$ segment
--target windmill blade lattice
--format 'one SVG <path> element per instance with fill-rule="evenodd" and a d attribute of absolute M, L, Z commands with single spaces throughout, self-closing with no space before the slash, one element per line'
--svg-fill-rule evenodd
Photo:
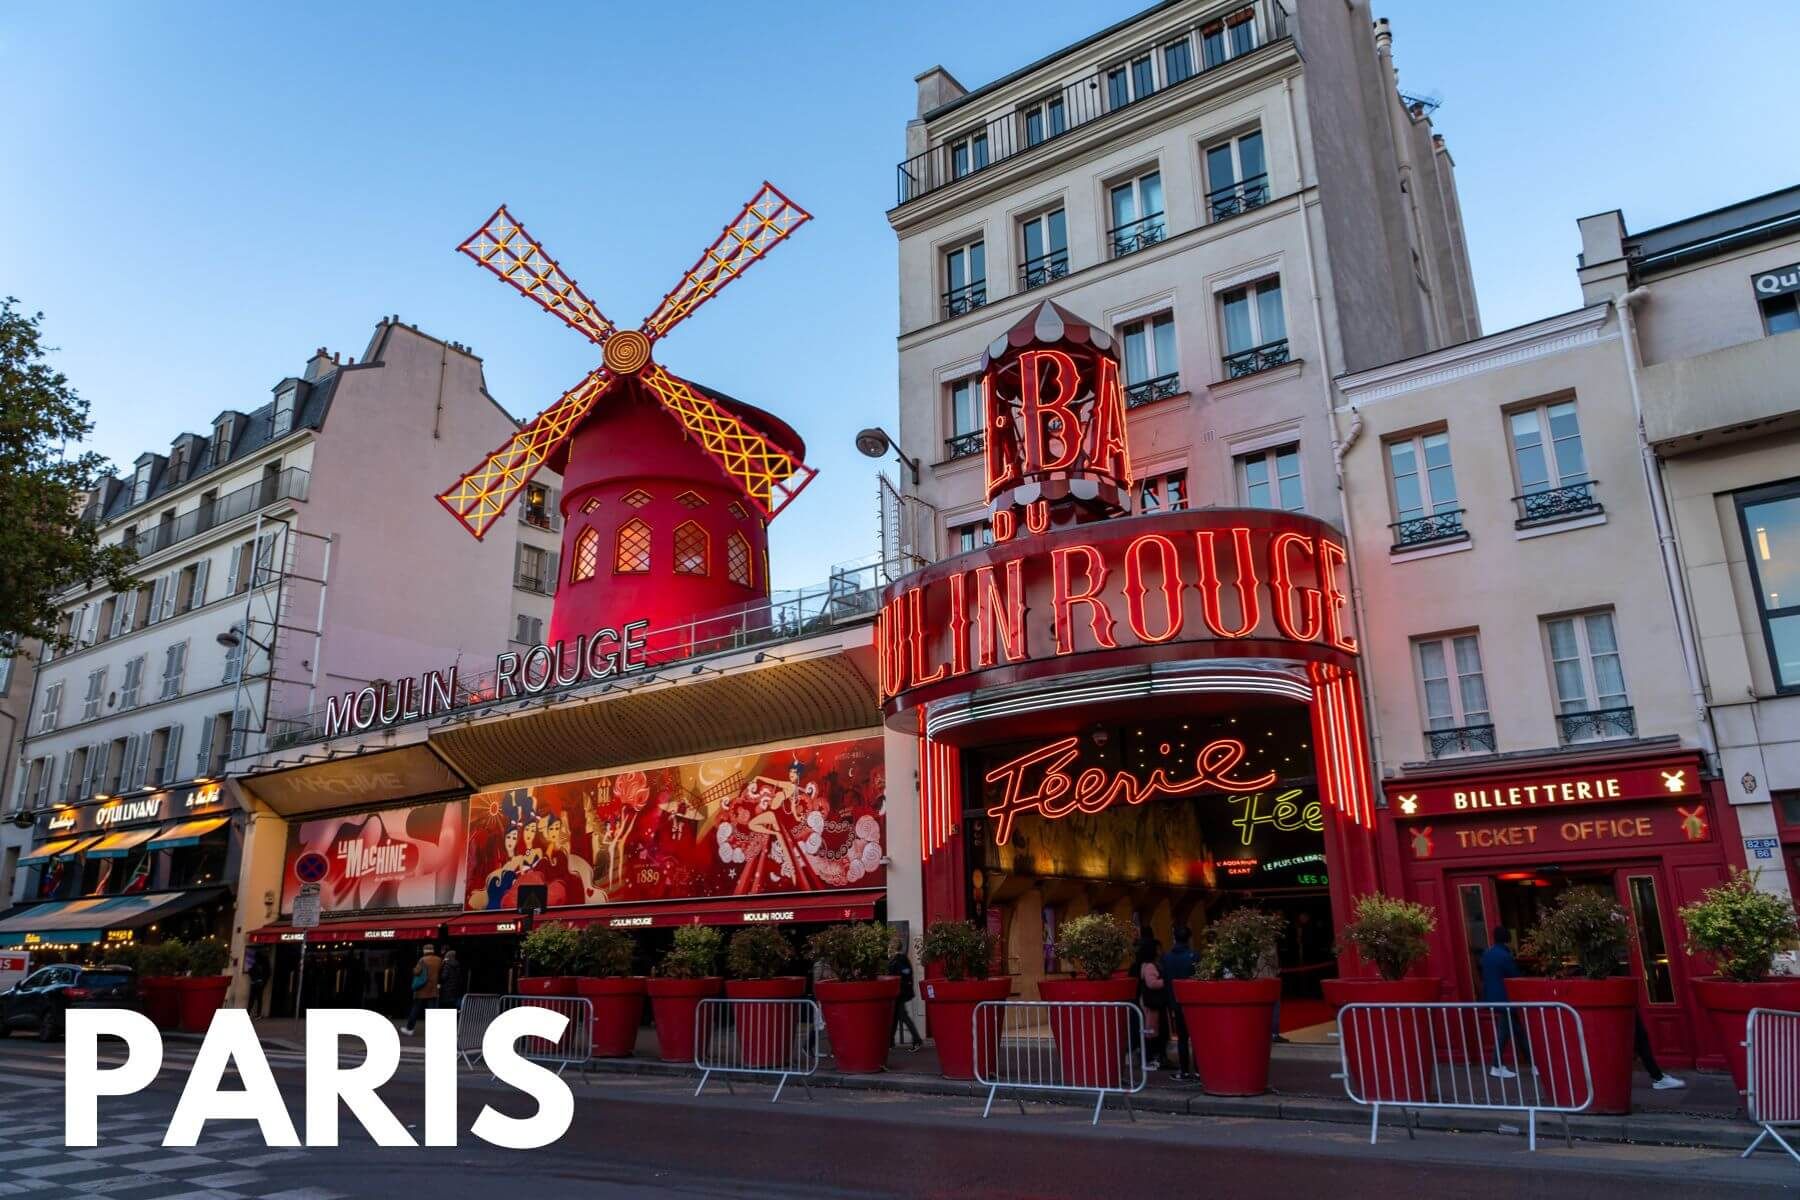
<path fill-rule="evenodd" d="M 510 214 L 504 205 L 457 249 L 595 343 L 601 346 L 616 329 L 579 287 Z"/>
<path fill-rule="evenodd" d="M 665 335 L 812 217 L 793 202 L 767 181 L 644 322 L 643 332 L 654 339 Z"/>
<path fill-rule="evenodd" d="M 811 480 L 817 473 L 708 398 L 699 394 L 657 364 L 651 364 L 640 377 L 689 434 L 747 494 L 766 519 L 773 519 Z"/>

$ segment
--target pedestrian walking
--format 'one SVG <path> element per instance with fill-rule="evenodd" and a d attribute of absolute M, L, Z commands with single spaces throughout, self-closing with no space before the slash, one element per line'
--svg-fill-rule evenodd
<path fill-rule="evenodd" d="M 1652 1080 L 1652 1087 L 1656 1090 L 1670 1090 L 1686 1088 L 1685 1081 L 1661 1070 L 1654 1056 L 1647 1028 L 1640 1012 L 1634 1010 L 1635 1031 L 1634 1029 L 1635 1052 Z"/>
<path fill-rule="evenodd" d="M 415 965 L 411 981 L 412 1000 L 407 1021 L 401 1032 L 409 1036 L 415 1034 L 418 1023 L 426 1009 L 438 1006 L 441 989 L 441 974 L 444 960 L 437 955 L 434 943 L 426 942 L 421 957 Z"/>
<path fill-rule="evenodd" d="M 1145 1053 L 1149 1072 L 1162 1069 L 1167 1040 L 1163 1019 L 1168 1005 L 1169 990 L 1159 967 L 1158 943 L 1148 935 L 1140 942 L 1137 956 L 1138 1000 L 1144 1015 Z"/>
<path fill-rule="evenodd" d="M 441 1007 L 456 1009 L 460 1007 L 460 1002 L 467 989 L 465 969 L 454 948 L 447 948 L 444 953 L 439 976 L 439 1003 Z"/>
<path fill-rule="evenodd" d="M 897 943 L 894 954 L 887 965 L 887 973 L 898 977 L 900 981 L 899 990 L 896 994 L 891 1043 L 897 1046 L 901 1043 L 902 1028 L 911 1036 L 911 1052 L 918 1052 L 922 1047 L 923 1039 L 910 1013 L 908 1005 L 916 996 L 914 969 L 903 945 Z"/>
<path fill-rule="evenodd" d="M 262 998 L 269 978 L 270 972 L 265 956 L 259 950 L 251 950 L 247 956 L 246 972 L 249 985 L 249 992 L 247 1008 L 253 1021 L 261 1014 Z"/>
<path fill-rule="evenodd" d="M 1193 978 L 1197 968 L 1197 955 L 1192 946 L 1192 930 L 1184 925 L 1173 929 L 1174 945 L 1160 958 L 1159 969 L 1170 994 L 1163 1013 L 1168 1026 L 1165 1049 L 1169 1041 L 1175 1041 L 1177 1048 L 1177 1069 L 1173 1078 L 1180 1080 L 1194 1078 L 1193 1063 L 1189 1031 L 1184 1012 L 1173 996 L 1173 982 Z"/>
<path fill-rule="evenodd" d="M 1530 1054 L 1524 1028 L 1514 1010 L 1509 1008 L 1505 980 L 1519 976 L 1520 969 L 1511 947 L 1512 933 L 1506 926 L 1495 926 L 1492 931 L 1491 945 L 1481 954 L 1482 1001 L 1502 1006 L 1494 1011 L 1496 1038 L 1494 1058 L 1489 1070 L 1489 1075 L 1503 1080 L 1516 1077 L 1517 1073 L 1505 1065 L 1504 1054 L 1509 1043 L 1514 1043 L 1514 1057 L 1520 1065 L 1529 1065 Z"/>

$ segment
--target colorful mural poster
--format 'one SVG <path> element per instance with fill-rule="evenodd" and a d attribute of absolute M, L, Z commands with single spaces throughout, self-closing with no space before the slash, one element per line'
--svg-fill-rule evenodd
<path fill-rule="evenodd" d="M 328 912 L 458 905 L 463 892 L 466 858 L 464 801 L 449 801 L 306 821 L 290 825 L 281 904 L 282 913 L 290 912 L 300 884 L 293 867 L 300 856 L 315 853 L 325 858 L 328 868 L 321 882 L 320 907 Z"/>
<path fill-rule="evenodd" d="M 477 795 L 470 802 L 467 909 L 512 911 L 521 883 L 544 883 L 550 907 L 614 902 L 737 896 L 885 886 L 885 785 L 882 740 L 873 737 L 701 761 Z"/>

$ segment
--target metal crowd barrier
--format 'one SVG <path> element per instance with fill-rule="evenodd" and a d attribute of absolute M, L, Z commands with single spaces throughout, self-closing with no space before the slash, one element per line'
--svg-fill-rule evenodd
<path fill-rule="evenodd" d="M 1595 1094 L 1584 1033 L 1577 1011 L 1561 1002 L 1518 1002 L 1514 1003 L 1354 1003 L 1343 1006 L 1337 1017 L 1343 1084 L 1352 1102 L 1373 1107 L 1370 1144 L 1376 1143 L 1382 1106 L 1396 1107 L 1407 1113 L 1426 1108 L 1523 1112 L 1527 1116 L 1529 1148 L 1535 1151 L 1537 1115 L 1552 1112 L 1562 1118 L 1565 1141 L 1572 1146 L 1566 1115 L 1589 1108 Z M 1413 1121 L 1408 1119 L 1408 1136 L 1415 1137 Z"/>
<path fill-rule="evenodd" d="M 1013 1092 L 1022 1115 L 1025 1111 L 1023 1094 L 1029 1091 L 1095 1093 L 1091 1124 L 1097 1125 L 1107 1095 L 1121 1095 L 1133 1122 L 1136 1118 L 1130 1097 L 1143 1089 L 1147 1079 L 1143 1011 L 1133 1002 L 983 1001 L 973 1010 L 974 1068 L 977 1083 L 990 1089 L 982 1117 L 990 1115 L 994 1100 L 1002 1088 Z"/>
<path fill-rule="evenodd" d="M 540 995 L 499 995 L 470 993 L 461 998 L 457 1028 L 457 1050 L 465 1065 L 474 1068 L 482 1064 L 482 1042 L 488 1028 L 501 1013 L 522 1007 L 545 1008 L 565 1015 L 570 1023 L 557 1041 L 532 1037 L 522 1039 L 516 1046 L 521 1057 L 544 1065 L 555 1064 L 558 1076 L 570 1065 L 584 1066 L 592 1056 L 592 1002 L 584 997 Z"/>
<path fill-rule="evenodd" d="M 810 1099 L 810 1078 L 820 1069 L 822 1014 L 816 1002 L 810 999 L 750 999 L 708 998 L 699 1002 L 696 1014 L 694 1065 L 702 1074 L 694 1095 L 698 1096 L 714 1072 L 723 1075 L 731 1092 L 730 1074 L 777 1077 L 773 1101 L 778 1101 L 789 1078 L 800 1078 Z"/>
<path fill-rule="evenodd" d="M 1745 1042 L 1747 1062 L 1746 1104 L 1750 1120 L 1761 1126 L 1760 1132 L 1741 1157 L 1748 1157 L 1766 1139 L 1771 1139 L 1799 1163 L 1800 1152 L 1781 1135 L 1776 1126 L 1800 1127 L 1800 1012 L 1755 1007 L 1748 1015 Z"/>

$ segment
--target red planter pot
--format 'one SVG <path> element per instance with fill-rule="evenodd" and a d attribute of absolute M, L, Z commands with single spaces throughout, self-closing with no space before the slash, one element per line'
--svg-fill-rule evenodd
<path fill-rule="evenodd" d="M 975 1063 L 992 1062 L 1004 1019 L 998 1009 L 982 1014 L 981 1028 L 976 1028 L 976 1008 L 983 1001 L 1006 1001 L 1013 985 L 1009 976 L 976 980 L 925 979 L 921 985 L 928 1012 L 928 1025 L 935 1043 L 943 1077 L 954 1079 L 971 1079 L 975 1077 Z"/>
<path fill-rule="evenodd" d="M 1208 981 L 1173 980 L 1174 998 L 1182 1008 L 1204 1092 L 1221 1096 L 1258 1095 L 1268 1090 L 1273 1014 L 1280 997 L 1281 981 L 1277 978 Z"/>
<path fill-rule="evenodd" d="M 138 989 L 144 1014 L 160 1029 L 171 1030 L 178 1028 L 181 1016 L 180 977 L 168 976 L 142 977 L 138 982 Z"/>
<path fill-rule="evenodd" d="M 1122 1009 L 1052 1009 L 1050 1016 L 1051 1031 L 1056 1044 L 1063 1085 L 1068 1087 L 1115 1088 L 1120 1086 L 1125 1052 L 1140 1053 L 1140 1047 L 1130 1044 L 1129 1016 Z M 1039 982 L 1040 998 L 1052 1002 L 1130 1002 L 1136 1000 L 1137 980 L 1129 976 L 1104 980 L 1075 979 L 1061 980 L 1044 979 Z"/>
<path fill-rule="evenodd" d="M 1388 1013 L 1357 1009 L 1341 1022 L 1343 1055 L 1358 1096 L 1365 1102 L 1422 1102 L 1431 1099 L 1435 1084 L 1435 1064 L 1431 1059 L 1431 1021 L 1424 1013 Z M 1330 979 L 1323 981 L 1324 998 L 1336 1010 L 1353 1003 L 1390 1004 L 1437 1002 L 1441 997 L 1440 978 L 1409 978 L 1396 981 L 1377 979 Z"/>
<path fill-rule="evenodd" d="M 577 994 L 578 976 L 521 976 L 517 982 L 520 995 L 572 996 Z"/>
<path fill-rule="evenodd" d="M 178 1029 L 191 1033 L 204 1033 L 208 1030 L 212 1017 L 222 1006 L 232 978 L 224 975 L 181 977 L 173 979 L 178 1017 Z"/>
<path fill-rule="evenodd" d="M 647 983 L 659 1048 L 659 1058 L 666 1062 L 693 1062 L 695 1058 L 695 1029 L 698 1006 L 701 1000 L 721 995 L 724 981 L 719 976 L 695 979 L 651 978 Z"/>
<path fill-rule="evenodd" d="M 1579 1042 L 1567 1027 L 1567 1016 L 1550 1010 L 1533 1013 L 1523 1019 L 1528 1053 L 1520 1053 L 1515 1045 L 1514 1056 L 1519 1070 L 1529 1070 L 1528 1063 L 1539 1068 L 1537 1084 L 1556 1106 L 1571 1106 L 1581 1101 L 1580 1044 L 1585 1044 L 1594 1087 L 1592 1104 L 1587 1111 L 1600 1114 L 1624 1114 L 1630 1111 L 1637 984 L 1634 978 L 1623 977 L 1600 980 L 1521 977 L 1505 980 L 1508 1000 L 1518 1002 L 1560 1002 L 1575 1009 L 1582 1030 Z M 1496 1031 L 1485 1030 L 1484 1047 L 1495 1045 Z"/>
<path fill-rule="evenodd" d="M 1758 1007 L 1800 1012 L 1800 978 L 1772 978 L 1750 983 L 1737 982 L 1714 976 L 1693 980 L 1692 985 L 1696 1000 L 1707 1013 L 1718 1040 L 1724 1050 L 1735 1086 L 1741 1090 L 1748 1086 L 1746 1050 L 1742 1044 L 1745 1038 L 1749 1011 Z"/>
<path fill-rule="evenodd" d="M 769 1068 L 795 1064 L 796 1006 L 770 1003 L 765 1005 L 745 1004 L 732 1006 L 739 1061 L 746 1067 Z M 803 977 L 779 977 L 765 980 L 728 980 L 725 985 L 726 998 L 742 1000 L 790 1000 L 805 997 L 806 981 Z"/>
<path fill-rule="evenodd" d="M 872 981 L 820 981 L 815 986 L 815 994 L 821 1008 L 837 1069 L 847 1073 L 871 1073 L 885 1070 L 891 1041 L 895 1004 L 901 983 L 897 976 L 884 976 Z"/>
<path fill-rule="evenodd" d="M 603 1058 L 629 1057 L 634 1054 L 644 1005 L 646 980 L 642 977 L 583 978 L 576 979 L 576 995 L 589 1000 L 592 1007 L 592 1056 Z"/>

